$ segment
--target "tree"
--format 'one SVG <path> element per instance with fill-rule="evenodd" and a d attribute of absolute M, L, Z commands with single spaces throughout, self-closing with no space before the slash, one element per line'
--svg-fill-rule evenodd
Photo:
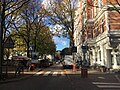
<path fill-rule="evenodd" d="M 16 22 L 17 20 L 14 22 L 14 27 L 16 30 L 16 34 L 25 41 L 27 50 L 27 56 L 30 57 L 29 54 L 29 47 L 31 46 L 35 47 L 33 49 L 34 52 L 39 52 L 40 50 L 38 49 L 42 47 L 42 49 L 44 48 L 48 48 L 47 44 L 44 45 L 43 43 L 46 42 L 45 40 L 46 40 L 48 41 L 53 38 L 50 36 L 50 34 L 53 35 L 50 33 L 45 32 L 46 30 L 50 32 L 48 27 L 46 26 L 45 21 L 46 23 L 45 19 L 49 14 L 44 8 L 42 5 L 43 4 L 39 1 L 33 0 L 31 0 L 25 10 L 23 10 L 19 13 L 18 18 L 20 21 L 17 22 L 19 23 Z M 49 40 L 46 39 L 46 37 L 44 36 L 48 36 L 49 35 L 50 37 L 47 37 L 47 38 L 51 38 Z M 42 53 L 46 53 L 44 49 Z M 38 44 L 37 46 L 37 43 L 41 43 L 42 41 L 42 44 Z M 44 32 L 42 31 L 45 30 Z M 21 20 L 21 24 L 20 22 Z M 44 38 L 42 37 L 45 37 L 45 38 Z M 44 39 L 42 40 L 40 39 Z"/>
<path fill-rule="evenodd" d="M 31 1 L 27 4 L 26 9 L 24 9 L 20 12 L 19 13 L 19 17 L 18 15 L 19 20 L 21 20 L 21 22 L 23 24 L 19 25 L 17 24 L 15 20 L 14 25 L 14 26 L 17 31 L 17 33 L 19 36 L 19 37 L 23 38 L 26 44 L 27 52 L 27 56 L 30 57 L 29 54 L 29 49 L 31 40 L 34 34 L 35 27 L 34 29 L 33 26 L 34 28 L 34 23 L 36 23 L 38 19 L 38 12 L 41 8 L 40 0 L 38 3 L 37 0 L 29 0 Z M 17 21 L 19 22 L 20 22 L 20 21 Z"/>
<path fill-rule="evenodd" d="M 73 45 L 74 47 L 73 38 L 74 24 L 74 17 L 76 8 L 76 4 L 77 0 L 57 0 L 53 2 L 51 0 L 50 4 L 51 2 L 51 6 L 49 10 L 47 10 L 51 13 L 51 17 L 49 18 L 51 22 L 49 22 L 53 25 L 58 25 L 61 27 L 56 28 L 56 32 L 60 32 L 58 33 L 63 35 L 62 36 L 68 37 L 70 38 L 72 43 L 70 43 L 72 47 Z"/>
<path fill-rule="evenodd" d="M 21 0 L 17 1 L 19 0 L 0 0 L 0 80 L 2 77 L 2 65 L 3 57 L 3 53 L 4 47 L 3 49 L 4 45 L 4 42 L 6 30 L 6 24 L 5 26 L 6 20 L 7 17 L 15 12 L 20 11 L 18 10 L 22 9 L 22 7 L 26 4 L 28 4 L 26 3 L 30 1 L 28 0 L 24 0 L 26 1 Z"/>
<path fill-rule="evenodd" d="M 34 38 L 33 36 L 34 42 L 33 41 L 34 47 L 34 51 L 36 51 L 36 46 L 37 48 L 36 44 L 38 35 L 39 37 L 39 32 L 43 29 L 47 27 L 46 22 L 47 22 L 46 19 L 49 15 L 49 11 L 48 13 L 43 6 L 42 7 L 42 3 L 40 9 L 36 14 L 34 12 L 34 15 L 36 20 L 35 21 L 32 26 L 31 25 L 33 32 L 34 30 Z"/>
<path fill-rule="evenodd" d="M 36 41 L 36 49 L 40 54 L 41 56 L 45 54 L 51 54 L 55 53 L 56 49 L 56 46 L 52 38 L 52 34 L 48 27 L 47 26 L 43 28 L 41 28 L 43 29 L 38 32 L 38 37 L 36 39 L 37 43 Z"/>
<path fill-rule="evenodd" d="M 16 31 L 12 31 L 12 34 L 11 34 L 13 41 L 14 39 L 14 45 L 15 43 L 14 48 L 14 52 L 12 53 L 16 53 L 21 54 L 18 52 L 26 52 L 26 44 L 23 38 L 22 39 Z"/>

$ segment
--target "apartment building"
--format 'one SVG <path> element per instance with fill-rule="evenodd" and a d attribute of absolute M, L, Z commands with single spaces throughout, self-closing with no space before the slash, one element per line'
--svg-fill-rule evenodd
<path fill-rule="evenodd" d="M 120 7 L 118 3 L 120 3 L 120 1 L 116 2 L 116 0 L 79 0 L 78 7 L 80 7 L 76 10 L 75 19 L 74 17 L 75 21 L 74 28 L 75 26 L 74 33 L 74 38 L 75 46 L 77 46 L 77 54 L 83 57 L 83 59 L 86 59 L 90 64 L 91 65 L 98 64 L 105 67 L 110 68 L 116 69 L 120 68 L 120 12 Z M 82 48 L 80 47 L 84 46 L 89 47 L 86 52 L 83 52 Z M 85 54 L 85 58 L 84 56 Z"/>

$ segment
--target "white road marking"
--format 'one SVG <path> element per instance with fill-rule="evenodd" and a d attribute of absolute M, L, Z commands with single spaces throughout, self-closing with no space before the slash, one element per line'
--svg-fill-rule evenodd
<path fill-rule="evenodd" d="M 97 85 L 97 87 L 102 88 L 120 88 L 120 86 L 115 86 L 103 85 Z"/>
<path fill-rule="evenodd" d="M 120 85 L 120 83 L 110 83 L 98 82 L 91 82 L 94 84 L 107 84 L 116 85 Z"/>
<path fill-rule="evenodd" d="M 52 76 L 57 76 L 58 72 L 53 72 Z"/>
<path fill-rule="evenodd" d="M 48 76 L 49 74 L 53 74 L 51 75 L 53 76 L 57 76 L 59 73 L 61 76 L 65 76 L 66 72 L 62 71 L 61 72 L 59 71 L 60 72 L 55 71 L 52 73 L 52 71 L 41 71 L 37 73 L 33 76 L 40 76 L 38 75 Z"/>
<path fill-rule="evenodd" d="M 65 76 L 64 72 L 61 72 L 61 76 Z"/>
<path fill-rule="evenodd" d="M 51 72 L 52 71 L 49 71 L 45 72 L 43 76 L 48 76 Z"/>
<path fill-rule="evenodd" d="M 91 82 L 94 84 L 98 87 L 101 88 L 106 88 L 111 89 L 113 88 L 116 89 L 114 88 L 118 89 L 119 88 L 120 90 L 120 83 L 111 83 L 99 82 Z"/>
<path fill-rule="evenodd" d="M 97 77 L 100 79 L 105 79 L 105 77 Z"/>
<path fill-rule="evenodd" d="M 37 73 L 33 76 L 38 76 L 42 74 L 43 73 L 45 72 L 43 71 L 41 71 Z"/>

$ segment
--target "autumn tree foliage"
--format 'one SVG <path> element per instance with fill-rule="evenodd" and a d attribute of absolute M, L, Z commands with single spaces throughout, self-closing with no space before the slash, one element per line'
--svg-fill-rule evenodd
<path fill-rule="evenodd" d="M 66 37 L 70 39 L 70 46 L 74 46 L 73 35 L 74 31 L 73 33 L 74 29 L 74 20 L 75 12 L 76 8 L 77 0 L 54 0 L 56 1 L 50 0 L 49 3 L 50 7 L 49 5 L 49 9 L 48 7 L 47 10 L 51 15 L 49 18 L 50 24 L 53 26 L 55 26 L 55 28 L 53 28 L 55 33 L 54 34 L 58 36 L 62 36 Z"/>
<path fill-rule="evenodd" d="M 10 28 L 11 22 L 13 18 L 11 18 L 11 14 L 12 15 L 17 12 L 21 10 L 24 6 L 25 5 L 30 1 L 28 0 L 0 0 L 0 67 L 2 66 L 3 59 L 4 45 L 4 41 L 7 36 L 10 35 Z M 0 68 L 0 76 L 0 80 L 2 77 L 2 68 Z"/>
<path fill-rule="evenodd" d="M 30 1 L 25 8 L 26 9 L 24 9 L 20 12 L 19 13 L 18 17 L 20 21 L 17 22 L 17 24 L 15 20 L 14 24 L 14 28 L 16 31 L 16 35 L 17 35 L 24 40 L 25 44 L 26 44 L 27 56 L 30 57 L 29 55 L 30 51 L 29 49 L 32 45 L 33 49 L 33 51 L 36 52 L 42 53 L 42 55 L 45 51 L 46 52 L 44 48 L 46 47 L 43 43 L 44 42 L 52 41 L 52 36 L 48 38 L 50 39 L 48 40 L 47 40 L 40 35 L 44 35 L 46 36 L 50 34 L 51 33 L 44 32 L 40 32 L 43 30 L 47 31 L 46 30 L 46 27 L 47 27 L 45 23 L 46 22 L 45 19 L 49 14 L 50 13 L 47 13 L 45 9 L 43 7 L 41 2 L 36 0 L 30 0 Z M 53 44 L 50 45 L 53 45 L 53 48 L 55 52 L 55 46 L 53 41 Z M 47 28 L 48 31 L 50 32 L 50 30 L 51 29 Z M 50 48 L 52 47 L 47 47 L 49 48 Z M 42 42 L 41 40 L 42 38 Z M 39 49 L 40 48 L 42 49 Z"/>

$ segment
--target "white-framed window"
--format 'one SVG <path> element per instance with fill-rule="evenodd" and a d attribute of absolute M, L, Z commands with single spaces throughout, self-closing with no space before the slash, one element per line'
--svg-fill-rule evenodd
<path fill-rule="evenodd" d="M 101 28 L 101 29 L 102 34 L 105 30 L 104 29 L 104 19 L 102 19 Z"/>
<path fill-rule="evenodd" d="M 101 8 L 102 8 L 103 4 L 103 0 L 98 0 L 98 7 Z"/>

